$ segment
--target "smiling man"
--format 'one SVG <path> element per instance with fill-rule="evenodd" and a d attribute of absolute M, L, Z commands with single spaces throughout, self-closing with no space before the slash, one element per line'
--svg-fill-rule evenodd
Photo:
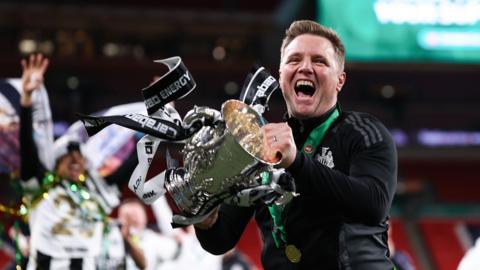
<path fill-rule="evenodd" d="M 345 269 L 377 270 L 393 269 L 387 245 L 388 216 L 396 185 L 397 161 L 395 145 L 387 129 L 374 117 L 365 113 L 340 111 L 337 98 L 347 78 L 344 70 L 345 48 L 335 32 L 312 21 L 295 21 L 287 30 L 281 48 L 280 83 L 288 111 L 286 122 L 266 124 L 262 129 L 267 142 L 273 150 L 282 154 L 281 166 L 293 177 L 299 194 L 284 208 L 258 203 L 250 208 L 243 208 L 224 205 L 206 220 L 196 226 L 197 236 L 205 249 L 213 253 L 223 253 L 237 242 L 250 218 L 254 214 L 262 233 L 263 245 L 262 262 L 265 269 Z M 226 240 L 220 242 L 219 237 Z"/>

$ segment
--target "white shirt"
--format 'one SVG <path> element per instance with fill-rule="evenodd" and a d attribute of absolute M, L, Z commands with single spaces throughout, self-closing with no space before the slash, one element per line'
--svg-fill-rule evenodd
<path fill-rule="evenodd" d="M 159 268 L 165 262 L 175 259 L 178 251 L 178 245 L 173 239 L 164 236 L 147 228 L 139 236 L 139 245 L 143 252 L 146 260 L 146 270 L 154 270 Z M 122 235 L 119 227 L 115 225 L 112 225 L 103 245 L 103 250 L 102 254 L 98 260 L 98 266 L 102 269 L 108 270 L 111 269 L 123 269 L 124 262 L 126 262 L 126 270 L 137 270 L 134 260 L 126 252 Z"/>
<path fill-rule="evenodd" d="M 477 238 L 475 245 L 466 252 L 459 265 L 457 269 L 458 270 L 476 270 L 480 269 L 480 238 Z"/>
<path fill-rule="evenodd" d="M 187 233 L 180 238 L 182 243 L 178 258 L 172 261 L 168 261 L 156 268 L 158 270 L 189 270 L 193 269 L 198 270 L 222 270 L 222 255 L 213 255 L 204 250 L 201 246 L 196 237 L 193 233 Z"/>
<path fill-rule="evenodd" d="M 29 223 L 31 230 L 31 245 L 30 254 L 36 254 L 37 250 L 54 258 L 76 258 L 93 257 L 99 255 L 103 229 L 103 223 L 99 221 L 90 221 L 86 220 L 78 206 L 70 199 L 63 186 L 59 185 L 49 190 L 47 194 L 31 211 L 29 215 Z M 82 208 L 98 213 L 99 209 L 95 202 L 89 200 L 82 202 Z"/>
<path fill-rule="evenodd" d="M 173 238 L 175 234 L 179 235 L 181 246 L 178 256 L 175 260 L 165 262 L 158 267 L 157 270 L 189 270 L 193 269 L 198 270 L 222 270 L 222 255 L 213 255 L 204 250 L 201 246 L 192 229 L 188 232 L 183 232 L 182 229 L 173 229 L 170 223 L 172 219 L 172 212 L 166 200 L 165 196 L 162 196 L 151 205 L 154 214 L 161 229 L 163 234 Z"/>

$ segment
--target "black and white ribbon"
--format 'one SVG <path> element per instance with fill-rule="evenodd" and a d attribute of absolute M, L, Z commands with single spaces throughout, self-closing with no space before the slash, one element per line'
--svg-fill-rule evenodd
<path fill-rule="evenodd" d="M 175 123 L 168 119 L 162 119 L 155 117 L 147 116 L 140 114 L 132 113 L 132 114 L 108 116 L 88 116 L 82 115 L 80 116 L 89 136 L 92 136 L 111 124 L 115 124 L 154 136 L 162 139 L 176 141 L 185 139 L 192 135 L 195 130 L 184 130 L 180 125 Z"/>
<path fill-rule="evenodd" d="M 206 107 L 195 107 L 188 113 L 182 121 L 176 110 L 169 103 L 175 100 L 183 98 L 195 88 L 196 84 L 191 75 L 181 61 L 180 56 L 156 61 L 164 64 L 168 67 L 169 71 L 154 83 L 143 89 L 142 93 L 147 110 L 148 116 L 136 113 L 120 115 L 100 116 L 80 116 L 89 136 L 92 136 L 111 124 L 115 124 L 145 133 L 144 137 L 138 141 L 137 148 L 138 164 L 130 178 L 128 186 L 143 202 L 150 204 L 166 193 L 165 182 L 176 177 L 183 177 L 176 172 L 184 168 L 170 168 L 147 179 L 148 172 L 157 150 L 161 143 L 170 142 L 180 143 L 192 136 L 204 126 L 215 126 L 223 121 L 220 112 Z M 231 204 L 242 206 L 248 206 L 260 199 L 268 197 L 274 201 L 285 192 L 276 190 L 276 180 L 268 184 L 264 184 L 240 190 L 218 194 L 203 204 L 200 210 L 195 216 L 184 213 L 173 216 L 173 222 L 180 225 L 192 224 L 203 220 L 220 203 L 224 201 Z M 245 82 L 239 99 L 255 108 L 262 114 L 271 95 L 279 86 L 278 81 L 263 67 L 257 65 L 252 69 Z"/>
<path fill-rule="evenodd" d="M 143 138 L 138 141 L 137 148 L 138 164 L 131 176 L 128 185 L 129 189 L 133 191 L 141 200 L 147 204 L 151 204 L 152 203 L 161 196 L 165 194 L 166 190 L 164 186 L 165 179 L 165 175 L 167 171 L 163 171 L 147 181 L 146 177 L 152 161 L 162 140 L 146 134 Z"/>
<path fill-rule="evenodd" d="M 161 139 L 176 141 L 183 140 L 189 137 L 201 127 L 197 126 L 190 126 L 185 129 L 181 126 L 181 121 L 177 111 L 168 103 L 175 100 L 183 98 L 196 88 L 196 84 L 191 75 L 181 60 L 179 56 L 155 61 L 164 64 L 168 67 L 169 71 L 156 81 L 142 90 L 143 95 L 148 114 L 148 116 L 140 114 L 134 113 L 122 115 L 100 116 L 93 116 L 79 115 L 86 129 L 89 136 L 92 136 L 111 124 L 115 124 L 148 134 Z"/>
<path fill-rule="evenodd" d="M 172 101 L 183 98 L 196 88 L 196 84 L 190 73 L 182 62 L 179 56 L 169 58 L 155 61 L 155 62 L 165 64 L 169 69 L 169 71 L 152 84 L 142 90 L 143 95 L 148 114 L 150 115 L 157 111 L 166 104 Z"/>
<path fill-rule="evenodd" d="M 277 80 L 270 74 L 270 72 L 263 67 L 257 64 L 253 66 L 250 72 L 247 76 L 243 86 L 242 91 L 240 95 L 239 100 L 253 107 L 260 107 L 262 111 L 258 112 L 262 114 L 264 109 L 267 105 L 271 95 L 275 90 L 279 88 L 279 84 Z"/>
<path fill-rule="evenodd" d="M 206 117 L 190 123 L 184 127 L 177 111 L 169 103 L 172 101 L 182 98 L 189 94 L 196 86 L 195 82 L 179 56 L 170 58 L 154 61 L 168 66 L 169 71 L 156 81 L 141 91 L 143 95 L 148 114 L 148 116 L 136 113 L 120 115 L 98 116 L 79 115 L 89 136 L 93 136 L 106 127 L 112 124 L 115 124 L 147 134 L 137 143 L 137 154 L 139 162 L 131 176 L 129 183 L 129 188 L 140 198 L 146 203 L 150 203 L 165 193 L 164 184 L 163 186 L 166 171 L 161 172 L 150 179 L 146 179 L 148 171 L 154 156 L 160 143 L 165 141 L 180 142 L 190 137 L 204 125 L 204 122 L 213 123 L 213 119 Z"/>

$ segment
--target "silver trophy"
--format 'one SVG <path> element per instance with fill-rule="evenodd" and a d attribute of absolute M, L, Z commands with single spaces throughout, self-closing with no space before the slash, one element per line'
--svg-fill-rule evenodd
<path fill-rule="evenodd" d="M 272 166 L 280 162 L 281 157 L 272 153 L 265 143 L 261 130 L 263 123 L 262 117 L 253 108 L 238 100 L 229 100 L 222 104 L 222 124 L 214 126 L 204 126 L 197 133 L 187 140 L 184 149 L 184 168 L 179 168 L 165 180 L 165 187 L 183 213 L 188 216 L 195 216 L 207 213 L 222 201 L 243 190 L 260 185 L 259 181 L 261 173 L 272 171 Z M 204 112 L 199 111 L 191 118 L 204 117 Z"/>
<path fill-rule="evenodd" d="M 274 77 L 263 67 L 255 65 L 248 75 L 238 100 L 229 100 L 222 104 L 221 112 L 207 107 L 194 107 L 182 120 L 174 108 L 170 106 L 170 102 L 184 97 L 196 87 L 195 81 L 178 56 L 157 61 L 168 66 L 169 71 L 158 80 L 142 90 L 148 115 L 133 113 L 122 115 L 96 116 L 80 115 L 90 137 L 113 123 L 147 134 L 137 142 L 137 156 L 139 161 L 129 180 L 129 188 L 148 205 L 168 192 L 182 213 L 173 216 L 173 223 L 185 225 L 197 223 L 206 218 L 211 211 L 222 202 L 240 206 L 250 206 L 259 199 L 268 204 L 273 203 L 283 205 L 295 195 L 294 181 L 283 171 L 272 167 L 280 162 L 281 156 L 271 151 L 264 139 L 260 128 L 264 123 L 261 115 L 266 109 L 270 96 L 280 86 Z M 183 167 L 168 166 L 168 157 L 167 162 L 168 169 L 154 176 L 148 176 L 149 169 L 158 147 L 162 143 L 185 143 L 183 154 L 184 163 Z"/>

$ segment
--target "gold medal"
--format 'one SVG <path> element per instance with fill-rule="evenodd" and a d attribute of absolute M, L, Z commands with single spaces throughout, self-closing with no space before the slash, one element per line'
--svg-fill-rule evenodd
<path fill-rule="evenodd" d="M 293 245 L 291 244 L 285 246 L 285 252 L 286 256 L 292 263 L 296 263 L 300 262 L 301 258 L 301 253 L 299 249 Z"/>

